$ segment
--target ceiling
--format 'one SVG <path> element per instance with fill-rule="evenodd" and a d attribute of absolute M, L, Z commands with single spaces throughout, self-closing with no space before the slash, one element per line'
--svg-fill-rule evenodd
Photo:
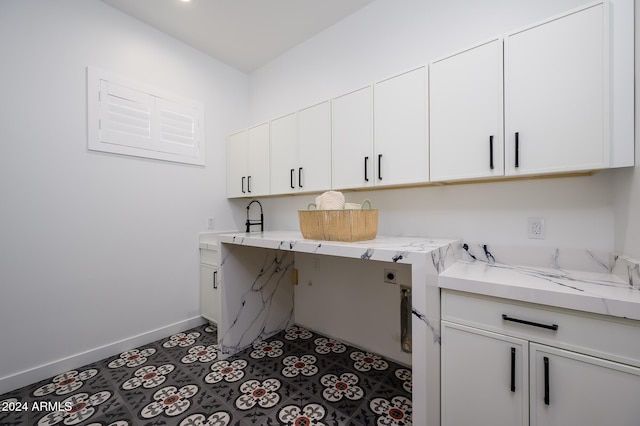
<path fill-rule="evenodd" d="M 248 73 L 265 64 L 288 50 L 327 28 L 374 0 L 192 0 L 188 2 L 180 0 L 100 0 L 103 2 L 203 52 L 243 72 Z"/>

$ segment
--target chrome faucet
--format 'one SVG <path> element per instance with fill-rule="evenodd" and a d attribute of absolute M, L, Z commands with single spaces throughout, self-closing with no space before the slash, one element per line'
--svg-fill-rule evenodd
<path fill-rule="evenodd" d="M 262 232 L 264 231 L 264 227 L 263 210 L 261 203 L 257 200 L 252 200 L 248 205 L 246 208 L 247 210 L 247 216 L 245 224 L 246 226 L 246 233 L 250 232 L 250 230 L 251 226 L 260 225 L 260 231 Z M 253 203 L 257 203 L 259 205 L 260 209 L 260 219 L 258 220 L 251 220 L 249 217 L 249 212 L 250 208 Z"/>

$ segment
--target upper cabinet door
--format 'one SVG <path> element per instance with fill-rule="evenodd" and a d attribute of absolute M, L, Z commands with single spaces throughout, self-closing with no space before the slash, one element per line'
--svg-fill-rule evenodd
<path fill-rule="evenodd" d="M 227 198 L 234 198 L 247 196 L 246 190 L 247 162 L 247 155 L 248 141 L 247 136 L 248 134 L 247 129 L 228 136 L 227 147 Z"/>
<path fill-rule="evenodd" d="M 333 99 L 332 120 L 332 180 L 334 189 L 360 188 L 374 185 L 373 134 L 373 99 L 371 85 Z"/>
<path fill-rule="evenodd" d="M 297 190 L 306 192 L 325 191 L 331 189 L 331 103 L 327 101 L 298 111 L 299 159 L 298 168 L 294 174 L 297 181 Z"/>
<path fill-rule="evenodd" d="M 434 62 L 430 66 L 430 181 L 449 181 L 500 176 L 504 175 L 503 150 L 503 40 L 498 38 Z"/>
<path fill-rule="evenodd" d="M 377 186 L 428 182 L 428 162 L 427 68 L 424 66 L 376 83 L 374 89 L 374 138 L 375 156 L 373 160 L 374 181 Z"/>
<path fill-rule="evenodd" d="M 270 141 L 269 122 L 256 126 L 252 127 L 248 129 L 248 162 L 246 196 L 253 197 L 267 195 L 270 193 L 270 152 L 269 143 Z"/>
<path fill-rule="evenodd" d="M 597 4 L 509 35 L 505 39 L 505 114 L 506 118 L 505 143 L 505 157 L 507 175 L 538 174 L 573 171 L 590 170 L 607 167 L 609 163 L 609 151 L 608 100 L 608 38 L 607 11 L 603 4 Z"/>
<path fill-rule="evenodd" d="M 271 127 L 270 150 L 271 154 L 270 177 L 271 194 L 285 194 L 295 192 L 298 187 L 297 181 L 298 161 L 298 149 L 297 116 L 295 112 L 271 121 Z"/>

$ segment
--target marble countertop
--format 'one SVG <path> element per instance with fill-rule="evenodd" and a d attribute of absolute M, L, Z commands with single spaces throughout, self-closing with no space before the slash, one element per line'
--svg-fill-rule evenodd
<path fill-rule="evenodd" d="M 201 249 L 212 250 L 217 250 L 219 246 L 218 237 L 212 234 L 201 234 L 199 241 L 199 248 Z"/>
<path fill-rule="evenodd" d="M 373 240 L 354 242 L 344 242 L 309 240 L 303 238 L 300 232 L 294 231 L 268 231 L 264 232 L 219 234 L 215 236 L 219 242 L 265 248 L 287 250 L 305 253 L 312 253 L 370 260 L 390 261 L 405 263 L 411 263 L 411 258 L 419 254 L 424 255 L 436 250 L 452 248 L 456 241 L 452 239 L 436 239 L 421 237 L 391 237 L 379 236 Z"/>
<path fill-rule="evenodd" d="M 439 286 L 444 289 L 450 289 L 509 299 L 631 319 L 640 321 L 640 291 L 630 280 L 626 281 L 614 273 L 603 273 L 571 271 L 549 268 L 509 265 L 493 262 L 459 260 L 439 275 Z"/>
<path fill-rule="evenodd" d="M 522 252 L 520 258 L 511 250 L 493 251 L 496 257 L 483 246 L 484 250 L 475 250 L 476 256 L 471 255 L 469 247 L 458 240 L 421 237 L 393 237 L 379 236 L 374 240 L 355 242 L 343 242 L 308 240 L 296 231 L 246 232 L 209 233 L 200 234 L 200 248 L 218 249 L 220 243 L 224 243 L 362 259 L 408 263 L 430 259 L 439 275 L 438 285 L 443 288 L 508 299 L 619 317 L 640 320 L 640 263 L 623 256 L 612 258 L 611 262 L 599 260 L 589 251 L 585 257 L 595 261 L 595 267 L 582 261 L 570 266 L 582 266 L 579 270 L 566 267 L 559 260 L 568 256 L 555 253 L 548 267 L 527 265 L 502 260 L 509 258 L 513 260 L 535 257 L 528 252 Z"/>

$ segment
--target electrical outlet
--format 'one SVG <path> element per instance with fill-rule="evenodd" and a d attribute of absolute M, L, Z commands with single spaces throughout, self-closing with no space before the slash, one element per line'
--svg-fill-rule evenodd
<path fill-rule="evenodd" d="M 529 217 L 528 220 L 528 239 L 545 239 L 545 222 L 544 218 L 538 217 Z"/>
<path fill-rule="evenodd" d="M 213 217 L 209 217 L 208 220 L 208 229 L 213 230 L 211 229 L 215 229 L 215 218 Z"/>
<path fill-rule="evenodd" d="M 397 271 L 392 269 L 384 269 L 384 282 L 392 284 L 396 284 L 396 281 Z"/>

